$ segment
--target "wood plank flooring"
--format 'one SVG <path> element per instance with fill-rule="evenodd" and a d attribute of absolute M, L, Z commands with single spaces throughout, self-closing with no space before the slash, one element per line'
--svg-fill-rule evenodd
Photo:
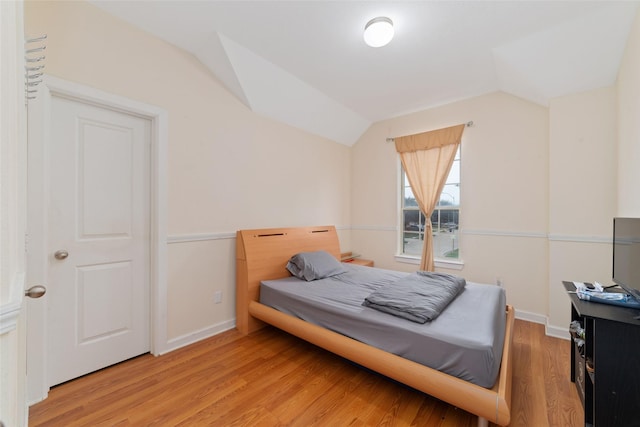
<path fill-rule="evenodd" d="M 233 330 L 159 357 L 144 355 L 55 387 L 51 390 L 47 399 L 30 408 L 29 426 L 355 426 L 476 426 L 477 418 L 471 414 L 367 370 L 274 328 L 269 327 L 245 337 Z M 584 426 L 581 405 L 575 388 L 569 379 L 569 341 L 546 337 L 542 325 L 516 320 L 514 332 L 514 364 L 511 426 Z"/>

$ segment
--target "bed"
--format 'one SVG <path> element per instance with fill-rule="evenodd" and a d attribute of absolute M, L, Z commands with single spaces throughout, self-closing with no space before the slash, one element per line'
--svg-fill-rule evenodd
<path fill-rule="evenodd" d="M 366 343 L 360 339 L 354 339 L 325 327 L 301 319 L 299 313 L 293 311 L 288 314 L 286 308 L 281 311 L 260 302 L 260 287 L 290 281 L 296 281 L 285 267 L 292 256 L 302 252 L 325 251 L 340 260 L 340 251 L 337 233 L 334 226 L 288 228 L 244 230 L 237 231 L 236 250 L 236 324 L 239 331 L 247 334 L 269 324 L 361 365 L 474 414 L 478 415 L 478 425 L 487 425 L 489 421 L 501 425 L 508 425 L 510 421 L 511 382 L 512 370 L 511 352 L 514 309 L 506 304 L 498 310 L 504 319 L 504 335 L 500 341 L 500 362 L 494 385 L 488 388 L 474 383 L 472 378 L 462 378 L 430 367 Z M 394 321 L 411 322 L 381 313 Z M 444 322 L 447 316 L 445 310 L 438 321 Z M 365 269 L 372 267 L 354 266 L 348 268 Z"/>

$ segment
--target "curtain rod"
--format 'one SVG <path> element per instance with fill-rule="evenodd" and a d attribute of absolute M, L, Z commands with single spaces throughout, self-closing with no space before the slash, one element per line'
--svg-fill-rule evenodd
<path fill-rule="evenodd" d="M 469 122 L 465 123 L 465 127 L 472 127 L 474 126 L 474 122 L 472 121 L 467 121 Z M 386 143 L 393 142 L 395 141 L 395 138 L 386 138 Z"/>

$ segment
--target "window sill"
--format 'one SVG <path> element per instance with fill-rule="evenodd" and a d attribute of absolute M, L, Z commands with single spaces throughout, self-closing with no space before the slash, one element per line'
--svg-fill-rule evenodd
<path fill-rule="evenodd" d="M 460 260 L 435 259 L 434 262 L 435 267 L 453 270 L 462 270 L 464 267 L 464 261 Z M 394 259 L 398 262 L 419 265 L 421 259 L 413 256 L 405 255 L 396 255 Z"/>

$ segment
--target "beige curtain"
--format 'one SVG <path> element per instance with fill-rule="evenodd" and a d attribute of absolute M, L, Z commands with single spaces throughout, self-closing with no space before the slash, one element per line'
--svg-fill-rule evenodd
<path fill-rule="evenodd" d="M 465 124 L 428 132 L 395 138 L 396 151 L 400 154 L 403 167 L 419 207 L 426 218 L 422 256 L 420 270 L 434 271 L 433 241 L 431 219 L 431 215 L 436 206 L 454 160 L 456 152 L 461 140 Z"/>

